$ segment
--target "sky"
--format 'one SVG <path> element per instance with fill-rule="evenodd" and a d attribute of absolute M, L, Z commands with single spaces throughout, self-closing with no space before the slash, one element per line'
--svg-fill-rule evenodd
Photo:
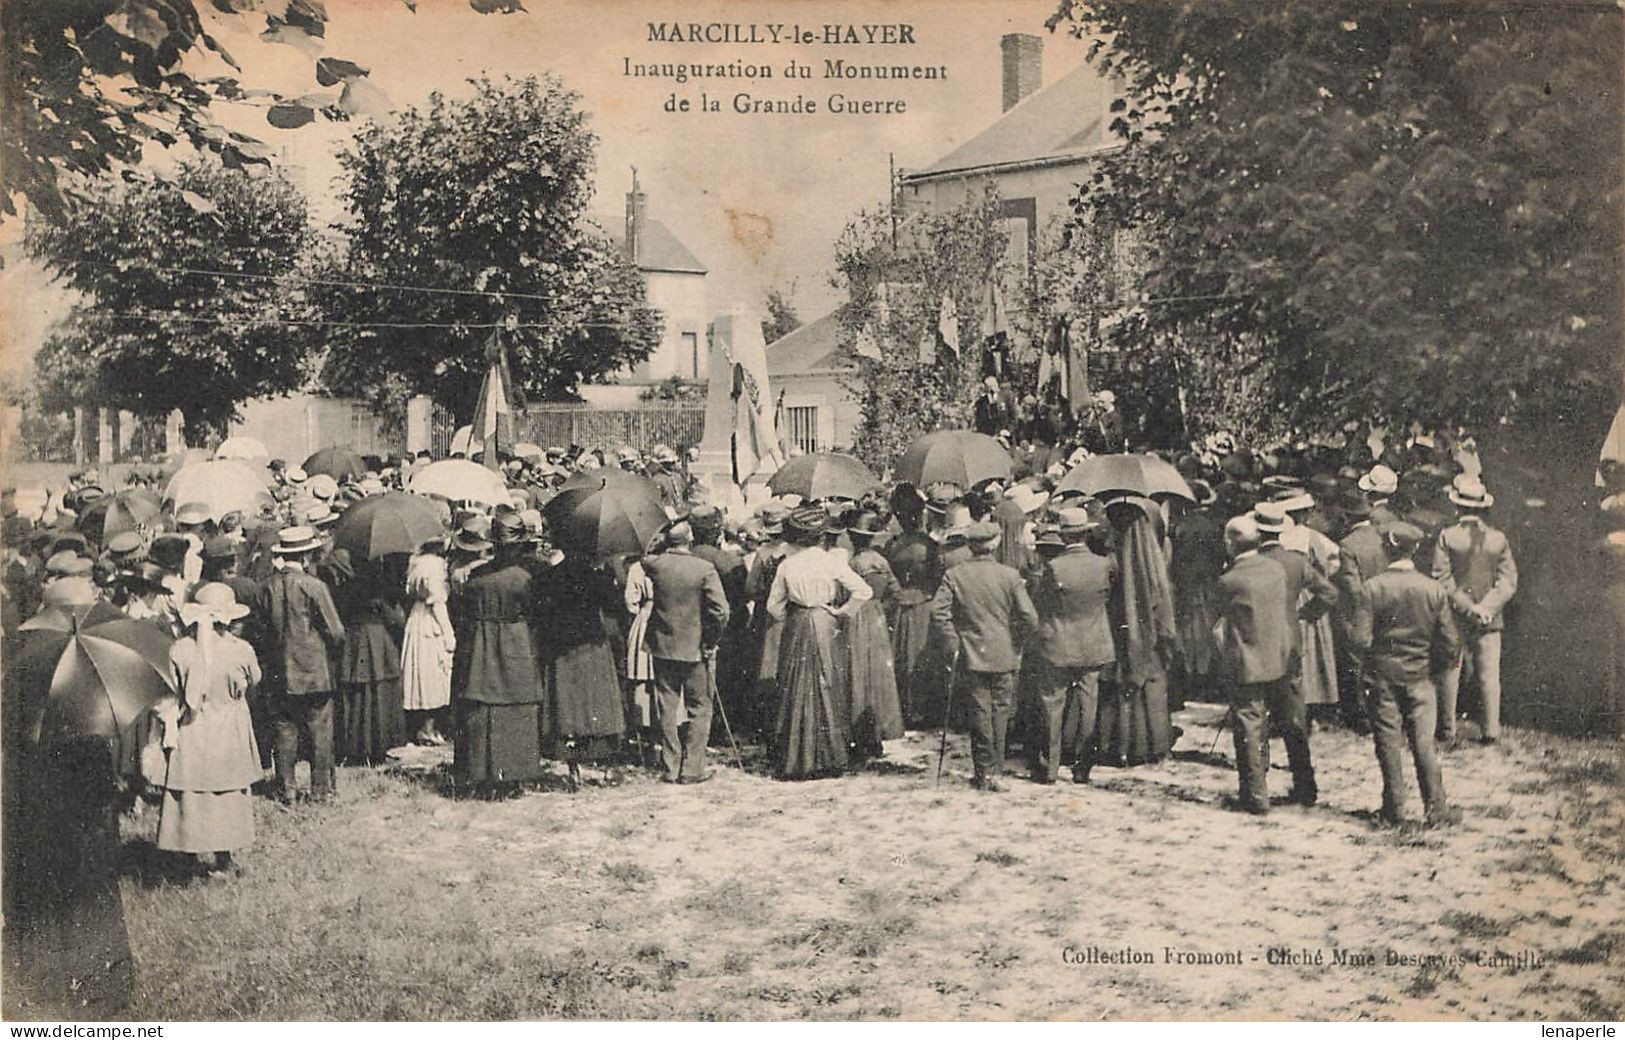
<path fill-rule="evenodd" d="M 362 64 L 395 109 L 423 104 L 431 92 L 467 95 L 471 76 L 553 72 L 577 93 L 599 140 L 594 212 L 618 229 L 634 165 L 652 216 L 664 223 L 709 267 L 709 304 L 719 314 L 735 305 L 760 306 L 769 287 L 790 288 L 803 320 L 818 317 L 838 301 L 828 282 L 835 241 L 851 216 L 885 202 L 890 159 L 901 169 L 928 165 L 996 120 L 1001 113 L 1001 34 L 1026 31 L 1044 37 L 1044 82 L 1051 82 L 1081 62 L 1087 44 L 1043 27 L 1055 5 L 1049 0 L 789 0 L 714 2 L 627 0 L 526 0 L 527 12 L 481 16 L 463 0 L 419 0 L 415 14 L 399 0 L 326 0 L 329 22 L 320 53 Z M 320 120 L 294 131 L 277 130 L 266 123 L 263 108 L 219 109 L 220 121 L 271 143 L 299 173 L 319 220 L 338 218 L 335 156 L 356 127 Z M 911 25 L 914 44 L 850 46 L 650 42 L 648 24 L 673 21 L 785 27 L 821 32 L 825 24 Z M 243 65 L 243 83 L 298 94 L 321 90 L 314 77 L 314 55 L 257 39 L 264 16 L 224 15 L 200 0 L 212 32 Z M 675 90 L 697 104 L 701 90 L 728 103 L 739 91 L 777 99 L 804 94 L 820 105 L 814 115 L 666 114 L 662 105 Z M 718 63 L 741 59 L 773 67 L 774 79 L 761 82 L 692 79 L 686 84 L 624 75 L 624 61 Z M 824 59 L 946 67 L 947 78 L 935 81 L 830 82 L 820 76 Z M 27 348 L 60 310 L 59 303 L 33 295 L 33 306 L 7 308 L 8 341 Z M 864 116 L 824 112 L 826 97 L 839 89 L 851 97 L 906 100 L 906 114 Z M 15 264 L 0 273 L 0 292 L 40 294 L 45 280 Z M 791 83 L 779 74 L 792 58 L 814 66 L 814 78 Z M 158 152 L 149 161 L 159 168 L 173 159 Z M 231 71 L 204 65 L 204 74 Z"/>

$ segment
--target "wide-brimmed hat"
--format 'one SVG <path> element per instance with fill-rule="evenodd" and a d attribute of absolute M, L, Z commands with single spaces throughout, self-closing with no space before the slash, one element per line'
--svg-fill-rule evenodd
<path fill-rule="evenodd" d="M 452 539 L 452 545 L 456 548 L 470 552 L 482 552 L 491 548 L 492 543 L 477 526 L 465 524 L 456 533 Z"/>
<path fill-rule="evenodd" d="M 1480 510 L 1490 508 L 1494 503 L 1494 498 L 1479 478 L 1463 474 L 1456 477 L 1447 493 L 1449 500 L 1460 508 Z"/>
<path fill-rule="evenodd" d="M 1253 508 L 1252 516 L 1260 532 L 1266 534 L 1282 534 L 1290 525 L 1290 520 L 1286 511 L 1278 502 L 1260 502 Z"/>
<path fill-rule="evenodd" d="M 324 501 L 331 501 L 339 492 L 339 482 L 332 476 L 328 474 L 318 474 L 309 479 L 305 487 L 316 499 Z"/>
<path fill-rule="evenodd" d="M 790 515 L 791 510 L 781 502 L 774 500 L 763 504 L 757 511 L 756 518 L 764 534 L 771 536 L 783 534 L 786 523 Z"/>
<path fill-rule="evenodd" d="M 884 527 L 885 523 L 878 513 L 872 510 L 861 510 L 852 517 L 847 528 L 848 535 L 855 543 L 868 544 Z"/>
<path fill-rule="evenodd" d="M 308 525 L 301 524 L 287 527 L 279 530 L 277 543 L 272 547 L 272 553 L 280 555 L 293 555 L 313 551 L 321 547 L 322 541 L 316 529 Z"/>
<path fill-rule="evenodd" d="M 493 542 L 498 545 L 510 545 L 522 543 L 529 539 L 525 524 L 516 512 L 502 513 L 494 519 L 491 526 L 491 534 Z"/>
<path fill-rule="evenodd" d="M 824 509 L 814 506 L 803 506 L 791 511 L 786 522 L 786 528 L 789 533 L 803 537 L 809 537 L 823 532 L 828 522 L 828 517 Z"/>
<path fill-rule="evenodd" d="M 1065 548 L 1067 544 L 1056 524 L 1040 524 L 1035 527 L 1035 547 L 1042 549 L 1054 549 Z"/>
<path fill-rule="evenodd" d="M 658 463 L 674 463 L 678 461 L 678 457 L 674 449 L 667 445 L 663 444 L 658 444 L 653 449 L 651 453 L 652 458 Z"/>
<path fill-rule="evenodd" d="M 1072 541 L 1079 539 L 1100 526 L 1098 522 L 1092 519 L 1086 508 L 1077 507 L 1067 507 L 1057 511 L 1054 528 L 1057 534 L 1065 540 Z"/>
<path fill-rule="evenodd" d="M 1379 464 L 1374 466 L 1358 480 L 1357 485 L 1360 490 L 1384 496 L 1393 494 L 1398 488 L 1398 474 L 1387 465 Z"/>
<path fill-rule="evenodd" d="M 1029 484 L 1023 483 L 1017 483 L 1006 491 L 1004 497 L 1015 503 L 1024 514 L 1030 514 L 1039 510 L 1049 501 L 1050 495 Z"/>
<path fill-rule="evenodd" d="M 50 556 L 45 562 L 44 571 L 47 576 L 56 577 L 64 577 L 88 574 L 94 566 L 90 559 L 70 550 L 62 550 Z"/>
<path fill-rule="evenodd" d="M 949 506 L 959 500 L 963 496 L 963 491 L 958 485 L 947 482 L 937 482 L 928 486 L 924 491 L 926 509 L 937 513 L 945 512 Z"/>
<path fill-rule="evenodd" d="M 201 554 L 204 561 L 232 558 L 237 555 L 237 543 L 231 539 L 223 536 L 218 536 L 205 541 Z"/>
<path fill-rule="evenodd" d="M 308 473 L 301 467 L 289 467 L 283 474 L 285 479 L 290 483 L 301 484 L 308 480 Z"/>
<path fill-rule="evenodd" d="M 1351 489 L 1338 499 L 1338 508 L 1345 518 L 1356 520 L 1367 519 L 1372 515 L 1372 507 L 1365 494 L 1357 489 Z"/>
<path fill-rule="evenodd" d="M 108 541 L 105 546 L 106 551 L 113 557 L 123 559 L 134 555 L 142 549 L 143 540 L 140 534 L 135 531 L 125 531 L 114 535 Z"/>
<path fill-rule="evenodd" d="M 972 524 L 969 507 L 962 502 L 953 502 L 943 510 L 944 522 L 940 528 L 932 532 L 932 537 L 940 543 L 946 544 L 954 540 L 963 540 Z"/>
<path fill-rule="evenodd" d="M 231 586 L 217 582 L 209 582 L 198 587 L 193 593 L 191 601 L 180 605 L 179 613 L 184 625 L 193 625 L 206 618 L 224 624 L 246 617 L 250 612 L 250 608 L 238 602 Z"/>
<path fill-rule="evenodd" d="M 1187 483 L 1194 497 L 1195 506 L 1203 507 L 1213 504 L 1217 499 L 1217 494 L 1211 485 L 1207 481 L 1199 479 L 1189 479 Z"/>
<path fill-rule="evenodd" d="M 1421 529 L 1405 521 L 1396 521 L 1381 525 L 1380 532 L 1388 543 L 1404 553 L 1412 553 L 1425 537 Z"/>
<path fill-rule="evenodd" d="M 304 518 L 307 525 L 320 528 L 335 523 L 339 518 L 339 514 L 334 512 L 330 504 L 324 502 L 307 509 Z"/>
<path fill-rule="evenodd" d="M 174 518 L 177 525 L 188 526 L 196 526 L 207 522 L 211 519 L 209 509 L 205 504 L 197 502 L 189 502 L 177 507 Z"/>
<path fill-rule="evenodd" d="M 978 546 L 987 546 L 997 543 L 1003 533 L 998 524 L 991 521 L 984 520 L 969 525 L 964 534 L 967 541 Z"/>
<path fill-rule="evenodd" d="M 179 571 L 184 565 L 185 558 L 191 548 L 191 542 L 186 536 L 177 534 L 165 534 L 154 539 L 147 552 L 150 559 L 172 571 Z"/>
<path fill-rule="evenodd" d="M 1288 513 L 1302 512 L 1314 508 L 1315 504 L 1314 497 L 1307 492 L 1298 491 L 1290 493 L 1279 494 L 1272 499 L 1272 503 Z"/>

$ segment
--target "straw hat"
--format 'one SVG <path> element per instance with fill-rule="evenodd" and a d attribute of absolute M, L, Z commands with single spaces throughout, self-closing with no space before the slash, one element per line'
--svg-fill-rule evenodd
<path fill-rule="evenodd" d="M 293 555 L 313 551 L 321 547 L 321 540 L 316 530 L 309 525 L 296 525 L 281 529 L 278 533 L 278 542 L 271 548 L 274 555 Z"/>
<path fill-rule="evenodd" d="M 1489 509 L 1494 503 L 1494 497 L 1487 490 L 1481 480 L 1476 477 L 1463 474 L 1456 477 L 1447 493 L 1449 500 L 1460 508 L 1476 510 Z"/>
<path fill-rule="evenodd" d="M 235 594 L 230 586 L 216 581 L 200 585 L 193 594 L 192 600 L 179 606 L 179 613 L 184 624 L 191 626 L 206 618 L 224 624 L 249 616 L 250 608 L 237 602 Z"/>
<path fill-rule="evenodd" d="M 1382 464 L 1377 464 L 1357 481 L 1357 485 L 1360 490 L 1384 496 L 1393 494 L 1398 488 L 1398 474 L 1391 468 Z"/>

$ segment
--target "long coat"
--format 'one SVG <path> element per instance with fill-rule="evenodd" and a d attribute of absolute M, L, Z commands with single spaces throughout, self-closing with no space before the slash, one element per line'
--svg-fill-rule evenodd
<path fill-rule="evenodd" d="M 489 704 L 534 704 L 543 701 L 544 692 L 531 632 L 529 613 L 532 601 L 532 572 L 519 560 L 493 561 L 474 571 L 453 603 L 453 620 L 458 636 L 453 671 L 453 695 L 461 700 Z"/>

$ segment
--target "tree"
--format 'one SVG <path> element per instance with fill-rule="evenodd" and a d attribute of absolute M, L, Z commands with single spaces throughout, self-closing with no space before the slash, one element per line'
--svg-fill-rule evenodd
<path fill-rule="evenodd" d="M 944 213 L 914 213 L 900 221 L 895 248 L 890 214 L 863 212 L 848 224 L 837 243 L 833 284 L 847 292 L 847 300 L 837 313 L 855 366 L 846 383 L 859 402 L 860 418 L 854 437 L 854 453 L 879 472 L 887 469 L 918 434 L 941 428 L 968 427 L 982 372 L 981 303 L 991 277 L 1012 281 L 997 193 L 991 186 L 981 193 L 968 192 L 963 205 Z M 957 352 L 937 342 L 937 331 L 943 298 L 953 299 L 960 345 Z M 866 328 L 880 347 L 880 358 L 858 356 L 853 345 Z M 921 340 L 928 344 L 922 361 Z"/>
<path fill-rule="evenodd" d="M 794 282 L 786 288 L 773 287 L 768 290 L 764 302 L 767 316 L 762 323 L 762 330 L 765 342 L 770 344 L 798 328 L 803 324 L 798 315 L 793 302 L 795 287 Z"/>
<path fill-rule="evenodd" d="M 463 101 L 432 94 L 427 109 L 410 109 L 388 126 L 370 125 L 339 158 L 350 179 L 345 192 L 350 218 L 342 229 L 346 247 L 336 266 L 337 280 L 366 284 L 324 291 L 323 307 L 337 320 L 363 323 L 335 329 L 323 376 L 332 389 L 365 397 L 382 410 L 397 409 L 410 394 L 431 394 L 465 417 L 470 413 L 485 366 L 484 345 L 500 329 L 515 380 L 528 396 L 568 399 L 581 383 L 643 360 L 660 340 L 659 316 L 647 304 L 641 274 L 587 218 L 596 138 L 586 129 L 578 98 L 552 76 L 472 81 L 473 96 Z"/>
<path fill-rule="evenodd" d="M 1583 469 L 1600 438 L 1620 390 L 1621 107 L 1616 82 L 1622 20 L 1617 8 L 1525 10 L 1338 2 L 1254 4 L 1236 0 L 1145 4 L 1104 0 L 1064 0 L 1054 22 L 1096 41 L 1091 58 L 1125 85 L 1113 125 L 1122 149 L 1102 158 L 1078 200 L 1079 222 L 1138 228 L 1151 239 L 1138 302 L 1109 333 L 1122 350 L 1195 361 L 1205 374 L 1185 384 L 1196 389 L 1223 379 L 1251 379 L 1260 395 L 1227 421 L 1279 434 L 1327 431 L 1367 418 L 1487 431 L 1509 430 Z M 1208 422 L 1222 422 L 1233 401 L 1208 410 Z"/>
<path fill-rule="evenodd" d="M 369 71 L 341 58 L 317 56 L 328 18 L 322 0 L 211 0 L 220 17 L 265 19 L 261 40 L 294 47 L 312 56 L 315 86 L 341 88 L 335 92 L 286 97 L 269 90 L 245 88 L 234 75 L 197 76 L 188 60 L 211 56 L 236 71 L 239 64 L 212 35 L 193 0 L 9 0 L 0 6 L 0 127 L 0 215 L 15 214 L 14 195 L 22 195 L 47 219 L 62 219 L 68 199 L 88 182 L 118 167 L 135 166 L 148 143 L 166 147 L 182 141 L 231 165 L 268 164 L 273 151 L 255 137 L 221 127 L 210 114 L 211 103 L 221 101 L 261 105 L 273 127 L 292 128 L 322 115 L 337 119 L 376 114 L 387 103 L 364 78 Z M 482 13 L 519 11 L 519 0 L 470 0 L 470 7 Z M 413 11 L 417 0 L 402 0 Z"/>
<path fill-rule="evenodd" d="M 189 434 L 199 439 L 226 426 L 241 400 L 295 390 L 304 382 L 316 338 L 298 268 L 313 243 L 303 194 L 281 175 L 226 169 L 211 161 L 183 164 L 173 180 L 100 183 L 86 198 L 70 203 L 66 220 L 31 227 L 28 249 L 81 297 L 62 326 L 51 335 L 35 359 L 45 403 L 58 410 L 77 404 L 104 405 L 155 417 L 180 407 L 186 414 Z"/>

